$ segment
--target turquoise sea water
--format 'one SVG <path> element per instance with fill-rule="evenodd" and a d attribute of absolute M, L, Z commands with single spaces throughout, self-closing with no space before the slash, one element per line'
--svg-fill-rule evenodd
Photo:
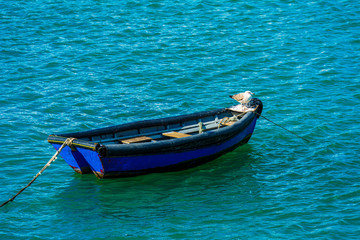
<path fill-rule="evenodd" d="M 306 142 L 263 119 L 259 120 L 251 142 L 210 163 L 186 171 L 149 175 L 131 178 L 99 180 L 92 175 L 77 175 L 60 157 L 27 189 L 13 201 L 0 209 L 0 239 L 360 239 L 360 122 L 359 118 L 360 96 L 360 2 L 355 0 L 343 1 L 306 1 L 292 0 L 238 1 L 234 0 L 214 1 L 141 1 L 89 1 L 4 1 L 0 1 L 0 184 L 0 202 L 6 201 L 29 182 L 56 151 L 45 141 L 52 132 L 80 131 L 138 120 L 176 115 L 231 106 L 234 102 L 227 95 L 252 90 L 264 103 L 263 115 L 311 141 Z"/>

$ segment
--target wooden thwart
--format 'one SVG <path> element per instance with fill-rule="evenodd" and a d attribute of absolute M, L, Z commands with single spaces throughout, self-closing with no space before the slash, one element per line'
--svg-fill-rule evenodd
<path fill-rule="evenodd" d="M 121 143 L 126 144 L 136 143 L 143 142 L 149 142 L 153 139 L 152 138 L 145 136 L 142 136 L 138 137 L 128 139 L 122 140 L 121 139 Z"/>
<path fill-rule="evenodd" d="M 192 136 L 189 134 L 188 134 L 177 132 L 167 132 L 169 133 L 164 133 L 161 135 L 174 138 L 180 138 Z"/>

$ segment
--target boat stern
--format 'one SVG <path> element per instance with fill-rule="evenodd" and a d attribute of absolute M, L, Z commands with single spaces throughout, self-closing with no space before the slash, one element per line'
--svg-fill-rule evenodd
<path fill-rule="evenodd" d="M 95 143 L 91 143 L 86 141 L 75 139 L 71 146 L 65 146 L 60 153 L 60 155 L 74 171 L 80 174 L 85 174 L 92 173 L 93 171 L 88 161 L 94 158 L 99 158 L 96 150 L 99 144 Z M 48 138 L 48 142 L 58 151 L 67 138 L 62 136 L 50 135 Z"/>

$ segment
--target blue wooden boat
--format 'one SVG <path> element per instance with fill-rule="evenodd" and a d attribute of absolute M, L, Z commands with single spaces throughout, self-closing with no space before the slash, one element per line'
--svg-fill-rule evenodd
<path fill-rule="evenodd" d="M 262 104 L 259 99 L 253 98 L 248 106 L 254 110 L 246 112 L 239 112 L 226 108 L 173 117 L 150 120 L 140 121 L 82 132 L 52 134 L 48 138 L 48 142 L 58 150 L 67 138 L 71 137 L 75 139 L 70 146 L 66 146 L 60 153 L 61 157 L 77 172 L 83 174 L 92 172 L 99 178 L 126 177 L 156 172 L 175 171 L 186 169 L 208 162 L 248 142 L 254 130 L 257 120 L 262 112 Z"/>

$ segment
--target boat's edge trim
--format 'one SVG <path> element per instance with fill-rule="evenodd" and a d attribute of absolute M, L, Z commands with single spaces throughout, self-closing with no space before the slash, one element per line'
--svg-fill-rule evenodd
<path fill-rule="evenodd" d="M 76 147 L 80 147 L 86 149 L 87 149 L 95 151 L 99 148 L 99 144 L 97 143 L 92 143 L 92 142 L 75 139 L 72 143 L 72 146 Z M 48 140 L 46 140 L 50 143 L 61 144 L 63 144 L 67 138 L 62 136 L 53 135 L 49 135 Z"/>
<path fill-rule="evenodd" d="M 100 135 L 115 131 L 116 132 L 124 130 L 130 128 L 142 128 L 155 125 L 153 124 L 158 124 L 162 125 L 175 123 L 181 121 L 186 121 L 195 118 L 195 117 L 200 118 L 209 116 L 215 114 L 219 114 L 226 111 L 226 108 L 222 108 L 220 109 L 212 110 L 208 111 L 204 111 L 195 113 L 176 116 L 156 119 L 152 119 L 132 122 L 101 128 L 85 131 L 69 133 L 54 133 L 53 135 L 59 136 L 68 137 L 82 138 L 96 135 Z"/>
<path fill-rule="evenodd" d="M 250 123 L 255 116 L 255 112 L 247 112 L 243 119 L 237 122 L 233 125 L 225 128 L 219 129 L 212 133 L 208 132 L 190 137 L 177 139 L 167 140 L 164 144 L 144 143 L 140 143 L 132 145 L 127 145 L 125 146 L 117 144 L 101 144 L 79 139 L 75 139 L 73 142 L 73 146 L 97 151 L 100 156 L 110 156 L 133 155 L 128 151 L 132 152 L 139 153 L 139 149 L 143 151 L 143 147 L 146 146 L 152 151 L 161 151 L 161 149 L 171 147 L 173 151 L 182 146 L 194 141 L 203 141 L 203 140 L 216 138 L 219 142 L 230 137 L 243 129 Z M 225 108 L 213 110 L 178 116 L 141 121 L 119 125 L 105 128 L 97 129 L 83 132 L 71 133 L 74 135 L 67 134 L 61 135 L 55 134 L 49 135 L 48 140 L 49 143 L 62 144 L 69 137 L 78 137 L 77 134 L 83 135 L 83 134 L 87 135 L 90 133 L 95 133 L 100 131 L 118 130 L 119 127 L 123 128 L 133 125 L 138 127 L 142 127 L 156 123 L 164 124 L 166 123 L 179 121 L 179 119 L 185 120 L 189 118 L 193 118 L 195 116 L 202 117 L 224 112 L 229 110 Z M 262 109 L 262 101 L 254 98 L 252 103 L 260 106 L 256 111 L 258 118 L 261 113 Z M 150 146 L 158 146 L 154 148 Z"/>
<path fill-rule="evenodd" d="M 237 134 L 247 127 L 253 120 L 257 116 L 252 112 L 247 112 L 243 119 L 228 127 L 219 129 L 213 132 L 205 132 L 201 134 L 196 135 L 184 138 L 171 139 L 166 141 L 160 142 L 156 142 L 140 143 L 132 145 L 106 144 L 101 146 L 98 151 L 101 156 L 109 157 L 124 156 L 133 156 L 141 154 L 150 154 L 155 153 L 173 151 L 171 152 L 183 151 L 185 145 L 193 145 L 190 147 L 186 147 L 186 149 L 195 149 L 205 147 L 210 145 L 219 143 L 225 141 L 230 138 Z"/>

